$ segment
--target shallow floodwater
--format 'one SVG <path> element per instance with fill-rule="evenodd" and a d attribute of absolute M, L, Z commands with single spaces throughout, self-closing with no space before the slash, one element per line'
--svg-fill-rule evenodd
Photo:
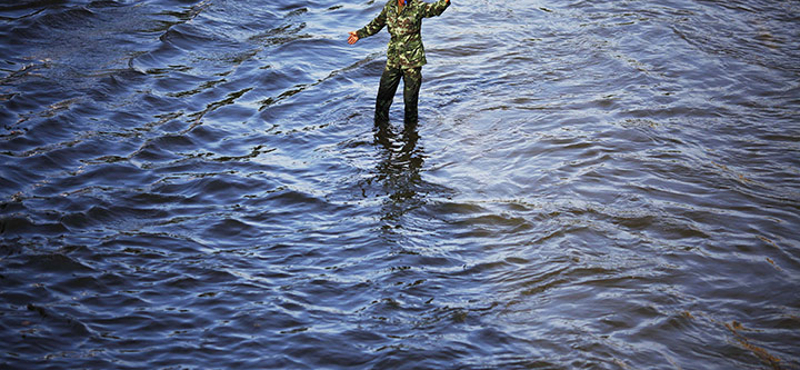
<path fill-rule="evenodd" d="M 385 31 L 349 47 L 346 32 L 360 28 L 379 13 L 384 1 L 128 0 L 2 0 L 0 10 L 0 369 L 800 369 L 800 3 L 796 1 L 686 0 L 654 1 L 456 1 L 441 17 L 425 20 L 423 34 L 430 64 L 425 66 L 418 127 L 404 127 L 400 93 L 394 103 L 391 130 L 374 130 L 372 111 L 389 35 Z"/>

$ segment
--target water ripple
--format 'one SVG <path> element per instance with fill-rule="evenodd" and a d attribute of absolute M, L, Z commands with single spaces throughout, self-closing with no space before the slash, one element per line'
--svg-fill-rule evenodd
<path fill-rule="evenodd" d="M 379 13 L 381 2 L 296 4 L 291 2 L 150 0 L 146 1 L 34 0 L 0 6 L 0 267 L 0 332 L 6 343 L 0 352 L 0 368 L 197 368 L 212 363 L 225 368 L 441 368 L 445 369 L 798 368 L 799 303 L 795 289 L 800 271 L 798 159 L 798 7 L 790 2 L 744 1 L 662 2 L 567 1 L 562 3 L 490 1 L 454 2 L 442 17 L 425 20 L 426 65 L 418 126 L 402 125 L 402 98 L 397 97 L 389 127 L 373 128 L 372 107 L 388 38 L 385 32 L 348 47 L 345 35 Z"/>

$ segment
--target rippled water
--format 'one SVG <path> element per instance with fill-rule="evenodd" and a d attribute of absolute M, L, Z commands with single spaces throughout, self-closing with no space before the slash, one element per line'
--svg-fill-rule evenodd
<path fill-rule="evenodd" d="M 383 1 L 127 0 L 4 0 L 0 6 L 0 348 L 2 369 L 206 369 L 800 369 L 800 4 L 796 1 L 458 1 L 439 18 L 426 20 L 423 33 L 430 63 L 424 68 L 419 127 L 403 127 L 400 93 L 392 110 L 393 130 L 374 131 L 372 111 L 388 33 L 346 45 L 347 32 L 361 27 L 379 12 Z"/>

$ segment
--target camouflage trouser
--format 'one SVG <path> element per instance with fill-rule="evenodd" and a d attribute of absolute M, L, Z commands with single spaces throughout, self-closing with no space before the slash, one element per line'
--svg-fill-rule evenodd
<path fill-rule="evenodd" d="M 393 99 L 402 77 L 404 85 L 403 93 L 405 108 L 405 123 L 416 123 L 418 119 L 418 101 L 419 93 L 422 81 L 421 67 L 408 69 L 392 68 L 387 66 L 384 70 L 380 80 L 380 85 L 376 101 L 375 118 L 376 124 L 385 123 L 389 121 L 389 112 Z"/>

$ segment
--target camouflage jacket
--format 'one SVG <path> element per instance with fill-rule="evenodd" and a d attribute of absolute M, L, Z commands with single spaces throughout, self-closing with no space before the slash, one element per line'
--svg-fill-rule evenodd
<path fill-rule="evenodd" d="M 363 28 L 357 31 L 357 37 L 362 38 L 372 36 L 381 30 L 384 26 L 388 26 L 391 39 L 388 45 L 387 56 L 387 67 L 406 69 L 420 67 L 427 63 L 421 36 L 422 19 L 441 15 L 450 4 L 445 0 L 439 0 L 434 3 L 429 3 L 419 0 L 406 0 L 406 5 L 400 10 L 397 0 L 389 0 L 379 15 Z"/>

